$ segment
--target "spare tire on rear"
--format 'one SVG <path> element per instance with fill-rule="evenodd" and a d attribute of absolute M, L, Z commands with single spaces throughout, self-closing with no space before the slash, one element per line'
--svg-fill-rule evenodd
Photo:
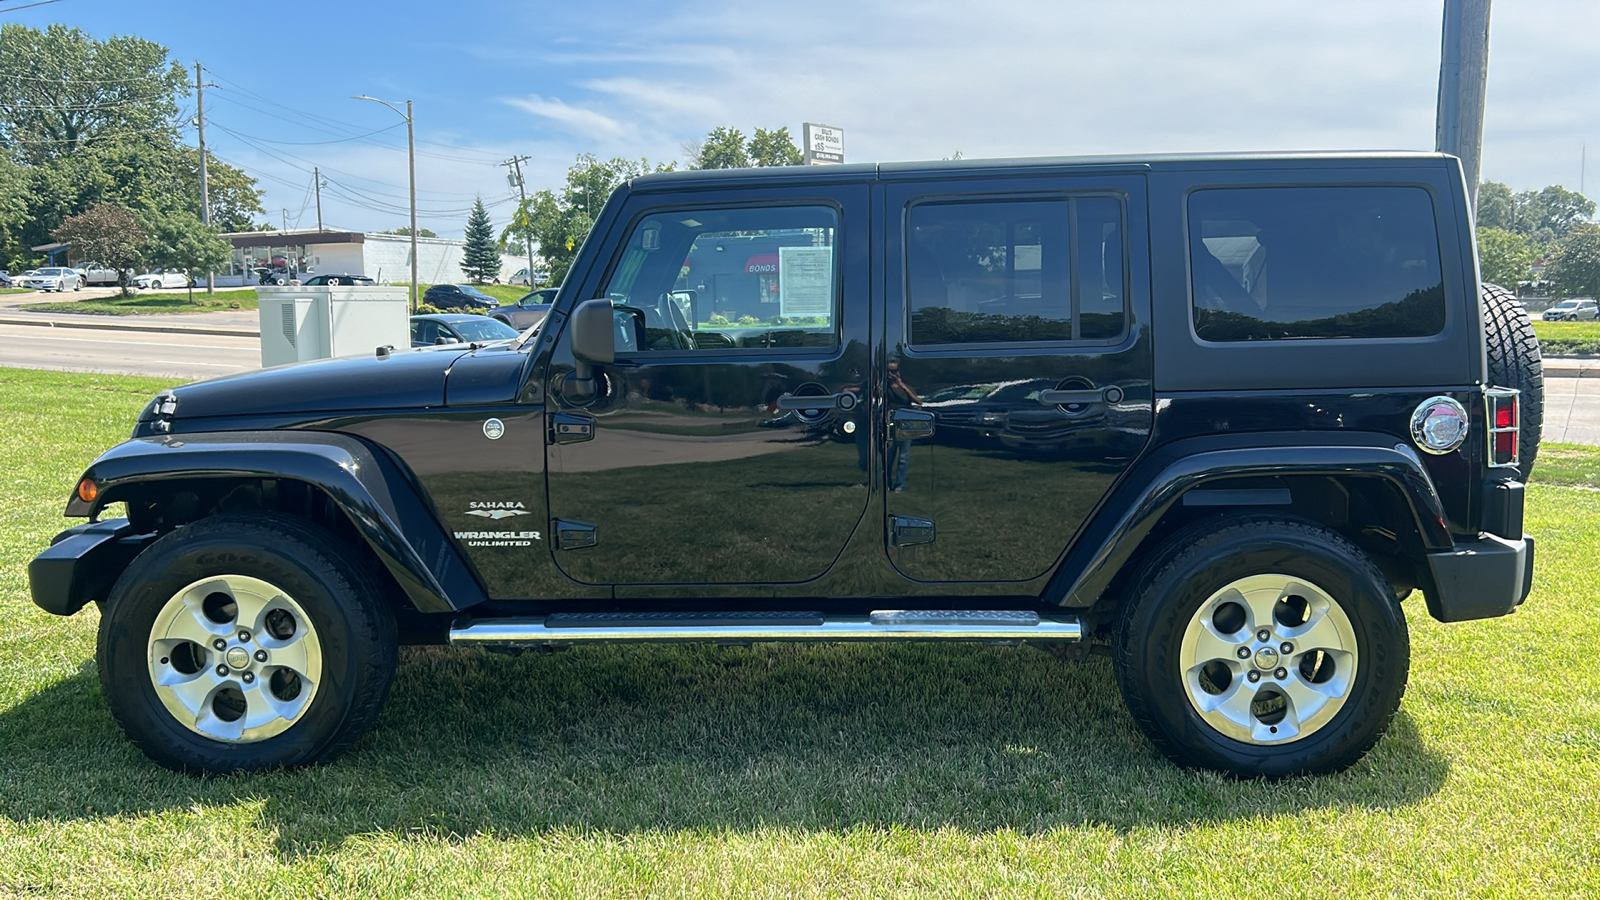
<path fill-rule="evenodd" d="M 1511 290 L 1486 282 L 1482 286 L 1483 319 L 1488 364 L 1487 381 L 1494 386 L 1519 389 L 1519 457 L 1521 477 L 1526 480 L 1533 466 L 1540 440 L 1543 416 L 1543 382 L 1541 350 L 1528 315 Z"/>

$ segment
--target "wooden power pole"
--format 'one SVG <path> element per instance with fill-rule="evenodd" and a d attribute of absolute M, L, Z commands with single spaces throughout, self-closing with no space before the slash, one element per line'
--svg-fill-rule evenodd
<path fill-rule="evenodd" d="M 1436 150 L 1458 156 L 1461 160 L 1471 204 L 1475 214 L 1480 174 L 1488 59 L 1490 0 L 1444 0 L 1443 29 L 1436 130 Z"/>

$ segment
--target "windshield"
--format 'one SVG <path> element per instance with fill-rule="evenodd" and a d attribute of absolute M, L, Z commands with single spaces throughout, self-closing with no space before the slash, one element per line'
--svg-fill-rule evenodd
<path fill-rule="evenodd" d="M 46 268 L 38 270 L 38 274 L 47 276 L 56 275 L 60 275 L 63 273 L 63 269 L 59 268 Z"/>
<path fill-rule="evenodd" d="M 467 342 L 483 342 L 508 339 L 517 337 L 519 332 L 495 319 L 481 318 L 451 323 Z"/>
<path fill-rule="evenodd" d="M 494 299 L 475 288 L 468 285 L 461 285 L 460 289 L 462 293 L 467 295 L 490 300 Z"/>
<path fill-rule="evenodd" d="M 1566 300 L 1558 303 L 1554 308 L 1557 309 L 1568 309 L 1575 308 L 1579 305 L 1577 301 L 1571 300 Z"/>

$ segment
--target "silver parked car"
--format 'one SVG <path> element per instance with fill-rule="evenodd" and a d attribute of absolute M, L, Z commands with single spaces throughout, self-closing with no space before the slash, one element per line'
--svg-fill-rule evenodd
<path fill-rule="evenodd" d="M 62 292 L 68 290 L 82 290 L 85 281 L 74 269 L 63 267 L 45 267 L 34 271 L 23 280 L 22 286 L 36 290 Z"/>
<path fill-rule="evenodd" d="M 1600 307 L 1595 299 L 1569 299 L 1560 302 L 1545 311 L 1542 315 L 1543 321 L 1579 321 L 1596 320 L 1600 315 Z"/>
<path fill-rule="evenodd" d="M 105 284 L 115 285 L 119 283 L 119 274 L 117 270 L 93 261 L 79 263 L 74 269 L 82 278 L 86 285 Z"/>
<path fill-rule="evenodd" d="M 155 290 L 171 288 L 183 288 L 189 286 L 192 282 L 190 277 L 186 271 L 178 269 L 157 269 L 150 272 L 136 276 L 134 282 L 138 288 Z"/>

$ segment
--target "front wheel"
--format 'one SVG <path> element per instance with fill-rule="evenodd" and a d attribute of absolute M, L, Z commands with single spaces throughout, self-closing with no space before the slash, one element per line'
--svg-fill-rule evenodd
<path fill-rule="evenodd" d="M 1360 759 L 1382 735 L 1399 706 L 1407 679 L 1409 640 L 1403 613 L 1386 579 L 1365 554 L 1339 534 L 1315 523 L 1284 517 L 1258 516 L 1205 521 L 1174 536 L 1142 571 L 1120 625 L 1116 661 L 1117 679 L 1132 715 L 1159 749 L 1180 765 L 1214 769 L 1242 777 L 1324 773 L 1342 770 Z"/>
<path fill-rule="evenodd" d="M 329 760 L 349 746 L 375 719 L 388 687 L 397 654 L 395 626 L 374 568 L 324 529 L 285 515 L 220 515 L 181 528 L 154 542 L 123 574 L 109 596 L 99 633 L 98 660 L 102 689 L 119 724 L 148 757 L 171 769 L 216 773 L 298 766 Z"/>

